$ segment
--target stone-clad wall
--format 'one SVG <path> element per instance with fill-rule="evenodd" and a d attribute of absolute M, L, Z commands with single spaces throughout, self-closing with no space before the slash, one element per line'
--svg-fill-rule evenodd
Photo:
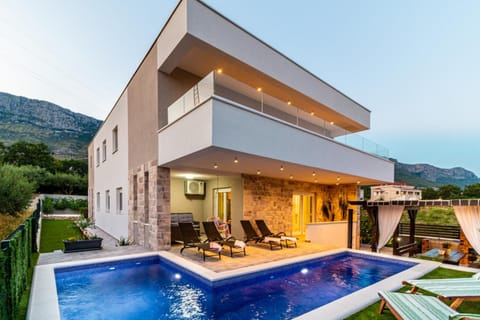
<path fill-rule="evenodd" d="M 138 244 L 156 250 L 163 250 L 170 249 L 170 177 L 170 170 L 167 168 L 157 167 L 157 163 L 155 160 L 129 171 L 129 238 Z"/>
<path fill-rule="evenodd" d="M 340 196 L 349 200 L 355 200 L 357 197 L 357 187 L 355 184 L 335 186 L 303 182 L 277 179 L 259 176 L 243 175 L 243 186 L 244 184 L 243 197 L 244 210 L 243 219 L 264 219 L 273 232 L 285 231 L 287 234 L 291 234 L 292 228 L 292 199 L 294 192 L 299 193 L 314 193 L 316 197 L 316 222 L 327 221 L 331 221 L 332 217 L 337 221 L 342 220 L 341 211 L 338 204 Z M 322 213 L 322 205 L 330 201 L 334 215 L 327 218 Z"/>

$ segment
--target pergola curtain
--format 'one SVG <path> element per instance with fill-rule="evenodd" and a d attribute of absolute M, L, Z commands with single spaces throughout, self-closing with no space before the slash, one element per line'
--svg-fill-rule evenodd
<path fill-rule="evenodd" d="M 480 254 L 480 206 L 453 206 L 455 214 L 460 225 L 465 235 L 469 242 L 476 252 L 478 254 Z"/>
<path fill-rule="evenodd" d="M 395 205 L 391 205 L 387 206 L 379 206 L 378 211 L 378 223 L 379 235 L 377 249 L 378 253 L 382 247 L 383 248 L 392 236 L 399 223 L 402 213 L 404 209 L 404 206 Z"/>

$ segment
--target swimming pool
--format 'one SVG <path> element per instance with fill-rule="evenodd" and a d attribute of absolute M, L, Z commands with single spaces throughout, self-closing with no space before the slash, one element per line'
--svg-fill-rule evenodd
<path fill-rule="evenodd" d="M 388 259 L 349 252 L 343 252 L 335 254 L 252 273 L 211 281 L 158 256 L 55 269 L 55 276 L 61 319 L 250 319 L 291 319 L 370 285 L 397 273 L 413 267 L 416 263 Z"/>

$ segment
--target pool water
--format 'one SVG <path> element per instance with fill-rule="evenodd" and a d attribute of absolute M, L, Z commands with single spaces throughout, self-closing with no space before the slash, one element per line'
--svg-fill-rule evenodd
<path fill-rule="evenodd" d="M 203 319 L 291 319 L 411 267 L 414 263 L 368 256 L 360 254 L 347 252 L 250 274 L 217 281 L 212 283 L 158 256 L 75 267 L 55 269 L 55 274 L 61 318 L 66 320 L 75 319 Z"/>

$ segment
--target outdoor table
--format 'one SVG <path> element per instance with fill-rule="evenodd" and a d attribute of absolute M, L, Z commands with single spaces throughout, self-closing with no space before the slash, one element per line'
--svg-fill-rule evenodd
<path fill-rule="evenodd" d="M 464 255 L 465 254 L 461 252 L 456 250 L 451 250 L 449 255 L 440 255 L 440 249 L 436 248 L 434 248 L 420 255 L 422 256 L 422 257 L 434 259 L 440 259 L 444 263 L 458 265 L 460 260 Z"/>

